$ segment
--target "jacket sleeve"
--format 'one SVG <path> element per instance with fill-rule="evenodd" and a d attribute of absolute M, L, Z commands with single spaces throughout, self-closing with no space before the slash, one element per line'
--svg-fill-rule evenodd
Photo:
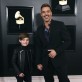
<path fill-rule="evenodd" d="M 18 76 L 20 73 L 21 73 L 17 65 L 17 50 L 14 50 L 14 52 L 12 58 L 12 64 L 15 71 Z"/>
<path fill-rule="evenodd" d="M 71 43 L 71 38 L 69 33 L 64 24 L 65 23 L 62 23 L 61 30 L 61 37 L 62 41 L 60 45 L 58 47 L 56 51 L 58 55 L 59 54 L 61 53 L 69 47 Z"/>
<path fill-rule="evenodd" d="M 33 67 L 33 61 L 34 63 L 33 58 L 34 53 L 33 50 L 33 45 L 31 45 L 29 51 L 29 55 L 28 53 L 29 57 L 28 56 L 29 59 L 29 63 L 30 73 L 32 73 Z"/>
<path fill-rule="evenodd" d="M 37 65 L 42 63 L 42 55 L 41 52 L 42 54 L 41 49 L 41 45 L 42 47 L 39 35 L 39 31 L 37 31 L 35 35 L 35 50 L 36 56 L 35 57 L 36 61 L 36 65 Z"/>

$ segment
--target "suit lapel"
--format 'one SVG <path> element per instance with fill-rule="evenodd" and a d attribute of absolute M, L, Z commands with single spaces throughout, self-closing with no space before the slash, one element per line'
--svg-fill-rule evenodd
<path fill-rule="evenodd" d="M 50 37 L 49 38 L 51 39 L 52 36 L 54 39 L 53 34 L 55 34 L 55 32 L 57 28 L 57 25 L 55 21 L 51 20 L 50 29 L 49 30 L 50 30 Z M 54 35 L 54 36 L 56 36 Z"/>

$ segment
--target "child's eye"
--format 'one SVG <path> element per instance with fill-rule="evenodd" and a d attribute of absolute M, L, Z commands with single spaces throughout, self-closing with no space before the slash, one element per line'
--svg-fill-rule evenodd
<path fill-rule="evenodd" d="M 27 41 L 29 41 L 28 39 Z"/>

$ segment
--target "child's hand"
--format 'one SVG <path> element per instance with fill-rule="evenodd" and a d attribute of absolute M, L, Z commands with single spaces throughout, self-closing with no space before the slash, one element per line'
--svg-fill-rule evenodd
<path fill-rule="evenodd" d="M 24 75 L 25 74 L 21 73 L 20 72 L 19 77 L 24 77 Z"/>
<path fill-rule="evenodd" d="M 42 64 L 38 64 L 37 67 L 37 69 L 41 71 L 43 69 L 43 65 Z"/>

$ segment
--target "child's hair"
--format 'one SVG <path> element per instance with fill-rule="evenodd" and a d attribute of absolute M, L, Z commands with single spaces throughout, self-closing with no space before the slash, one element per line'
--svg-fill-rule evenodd
<path fill-rule="evenodd" d="M 29 34 L 25 33 L 20 33 L 19 36 L 19 40 L 21 40 L 25 38 L 29 38 Z"/>

